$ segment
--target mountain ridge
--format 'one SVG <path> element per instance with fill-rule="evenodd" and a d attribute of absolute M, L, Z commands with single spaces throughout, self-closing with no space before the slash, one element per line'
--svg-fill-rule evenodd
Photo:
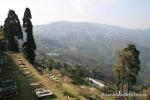
<path fill-rule="evenodd" d="M 33 26 L 43 26 L 52 24 L 61 23 L 76 23 L 80 24 L 81 23 L 92 24 L 96 24 L 108 26 L 113 27 L 125 29 L 132 30 L 142 30 L 140 31 L 145 30 L 150 30 L 150 28 L 140 28 L 142 29 L 138 28 L 137 29 L 133 28 L 128 28 L 117 25 L 113 25 L 107 24 L 97 22 L 93 22 L 79 21 L 80 22 L 72 21 L 54 21 L 47 24 L 43 24 L 35 25 Z"/>

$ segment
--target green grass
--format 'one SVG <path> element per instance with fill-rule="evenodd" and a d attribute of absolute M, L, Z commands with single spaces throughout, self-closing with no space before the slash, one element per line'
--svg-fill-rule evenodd
<path fill-rule="evenodd" d="M 8 98 L 5 100 L 38 100 L 34 92 L 34 89 L 29 85 L 31 81 L 34 82 L 37 80 L 35 78 L 31 78 L 24 76 L 16 65 L 9 59 L 9 61 L 7 65 L 6 64 L 1 66 L 2 68 L 2 73 L 0 73 L 0 78 L 5 79 L 12 79 L 16 81 L 18 89 L 18 95 L 13 97 Z M 42 100 L 51 100 L 48 98 L 41 98 L 43 99 L 39 99 Z"/>
<path fill-rule="evenodd" d="M 17 84 L 18 88 L 18 90 L 19 94 L 16 96 L 6 99 L 6 100 L 52 100 L 52 97 L 51 99 L 49 97 L 43 98 L 38 99 L 35 94 L 34 91 L 34 90 L 29 84 L 34 82 L 38 82 L 40 80 L 43 82 L 41 83 L 45 82 L 39 75 L 33 74 L 35 75 L 31 78 L 27 77 L 24 75 L 22 73 L 18 66 L 9 59 L 9 61 L 7 65 L 1 66 L 3 67 L 2 72 L 0 75 L 0 78 L 11 79 L 15 80 Z M 81 95 L 81 91 L 83 90 L 79 90 L 81 89 L 77 87 L 79 86 L 74 85 L 70 85 L 66 83 L 61 84 L 57 83 L 50 82 L 50 83 L 51 84 L 46 84 L 48 82 L 46 80 L 46 83 L 43 83 L 47 85 L 45 85 L 41 86 L 46 88 L 48 88 L 44 86 L 48 85 L 49 87 L 50 85 L 53 92 L 55 90 L 54 94 L 55 93 L 59 93 L 60 94 L 60 98 L 59 99 L 57 98 L 53 98 L 55 100 L 67 100 L 64 98 L 68 96 L 68 95 L 76 100 L 85 100 L 90 99 L 99 98 L 101 97 L 96 97 L 94 96 L 98 96 L 97 91 L 93 91 L 91 95 L 91 92 L 90 94 L 86 93 L 89 91 L 87 90 L 83 91 L 83 95 Z M 55 89 L 59 89 L 57 88 L 60 87 L 61 85 L 61 89 L 57 90 Z M 11 57 L 12 59 L 14 58 L 12 57 Z M 62 96 L 63 98 L 63 99 L 61 98 Z M 107 99 L 110 100 L 112 99 Z M 57 94 L 56 96 L 58 96 Z"/>
<path fill-rule="evenodd" d="M 8 79 L 12 79 L 16 81 L 18 89 L 18 93 L 20 93 L 16 96 L 8 98 L 7 100 L 33 100 L 37 99 L 35 98 L 36 96 L 33 91 L 29 85 L 29 83 L 27 79 L 19 70 L 14 63 L 13 63 L 9 60 L 8 64 L 6 65 L 1 66 L 2 68 L 1 78 Z"/>

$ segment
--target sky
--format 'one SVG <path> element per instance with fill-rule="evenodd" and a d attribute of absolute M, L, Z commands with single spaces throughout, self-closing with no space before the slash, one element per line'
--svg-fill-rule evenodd
<path fill-rule="evenodd" d="M 22 24 L 22 20 L 25 8 L 28 7 L 31 9 L 32 17 L 32 23 L 35 25 L 48 24 L 55 21 L 63 21 L 84 22 L 89 22 L 100 23 L 105 24 L 118 26 L 128 28 L 137 29 L 141 29 L 150 28 L 150 0 L 0 0 L 0 24 L 3 24 L 9 10 L 10 9 L 14 9 L 17 14 Z"/>

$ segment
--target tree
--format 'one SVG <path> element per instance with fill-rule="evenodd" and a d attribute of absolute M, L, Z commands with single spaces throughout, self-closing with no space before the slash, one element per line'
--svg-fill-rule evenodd
<path fill-rule="evenodd" d="M 32 23 L 30 19 L 32 18 L 31 13 L 29 8 L 26 8 L 24 14 L 23 23 L 23 27 L 25 30 L 26 35 L 27 33 L 27 38 L 26 42 L 24 42 L 23 46 L 25 53 L 27 57 L 31 63 L 34 63 L 35 58 L 35 54 L 36 46 L 33 35 L 33 27 Z"/>
<path fill-rule="evenodd" d="M 139 70 L 140 72 L 140 67 L 139 52 L 136 48 L 137 47 L 133 44 L 129 44 L 127 47 L 119 51 L 118 58 L 118 59 L 117 63 L 113 66 L 114 72 L 118 79 L 117 85 L 118 89 L 118 91 L 120 91 L 120 87 L 119 89 L 120 84 L 122 84 L 121 89 L 122 87 L 121 92 L 123 93 L 124 86 L 125 82 L 128 88 L 127 89 L 128 94 L 130 92 L 130 88 L 132 88 L 132 87 L 136 82 L 137 79 L 136 78 L 138 74 Z"/>
<path fill-rule="evenodd" d="M 123 80 L 124 82 L 123 78 L 125 73 L 125 69 L 123 64 L 121 60 L 119 59 L 115 65 L 114 63 L 113 70 L 113 71 L 117 77 L 117 81 L 118 93 L 119 93 L 120 89 L 121 91 L 123 94 L 123 84 L 124 86 Z M 121 88 L 121 90 L 120 87 L 120 85 L 122 85 Z"/>
<path fill-rule="evenodd" d="M 128 89 L 128 94 L 130 92 L 130 88 L 131 88 L 133 87 L 131 86 L 135 84 L 137 79 L 136 78 L 136 77 L 138 74 L 140 70 L 140 64 L 139 55 L 139 51 L 137 50 L 135 45 L 133 44 L 129 44 L 128 47 L 123 49 L 122 52 L 121 58 L 123 59 L 126 67 L 126 70 L 127 74 L 126 72 L 127 76 L 127 80 L 126 78 Z"/>
<path fill-rule="evenodd" d="M 5 37 L 8 42 L 8 50 L 12 51 L 17 52 L 19 51 L 18 44 L 18 40 L 16 39 L 23 39 L 23 35 L 21 27 L 20 22 L 17 15 L 16 14 L 14 10 L 9 10 L 7 18 L 5 19 L 4 26 Z"/>

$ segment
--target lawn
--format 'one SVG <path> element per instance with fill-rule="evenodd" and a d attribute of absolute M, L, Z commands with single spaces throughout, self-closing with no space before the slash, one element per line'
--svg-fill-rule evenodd
<path fill-rule="evenodd" d="M 18 65 L 15 65 L 9 58 L 8 63 L 8 64 L 1 65 L 2 69 L 2 72 L 0 74 L 0 78 L 5 79 L 13 79 L 15 82 L 16 80 L 16 82 L 18 89 L 18 95 L 13 97 L 8 98 L 5 100 L 38 100 L 34 92 L 33 88 L 29 85 L 31 81 L 35 81 L 38 79 L 33 78 L 29 78 L 22 74 L 22 73 L 17 66 Z M 41 98 L 43 99 L 39 99 L 42 100 L 51 100 L 48 98 Z"/>
<path fill-rule="evenodd" d="M 8 62 L 8 64 L 5 64 L 1 65 L 2 69 L 2 72 L 0 74 L 0 78 L 5 79 L 11 79 L 15 80 L 18 88 L 18 93 L 19 93 L 18 95 L 7 99 L 8 100 L 35 100 L 36 98 L 35 94 L 33 93 L 31 87 L 30 88 L 29 83 L 27 79 L 19 70 L 13 62 L 9 59 Z"/>
<path fill-rule="evenodd" d="M 56 96 L 58 98 L 53 98 L 54 99 L 60 100 L 61 97 L 62 100 L 66 100 L 62 94 L 62 91 L 58 90 L 55 83 L 52 82 L 48 80 L 43 76 L 39 74 L 37 70 L 30 64 L 26 61 L 20 53 L 12 54 L 11 53 L 7 55 L 9 55 L 9 56 L 13 61 L 16 65 L 17 66 L 15 66 L 18 71 L 18 72 L 17 75 L 18 75 L 18 73 L 20 73 L 18 77 L 18 80 L 20 80 L 20 78 L 22 78 L 21 80 L 23 81 L 21 82 L 26 82 L 25 88 L 30 91 L 29 94 L 31 96 L 27 96 L 31 99 L 25 99 L 23 100 L 33 100 L 37 100 L 37 99 L 34 93 L 32 88 L 30 88 L 29 84 L 35 82 L 37 79 L 37 83 L 38 81 L 41 82 L 42 82 L 42 87 L 46 88 L 47 89 L 52 90 L 52 91 Z M 29 78 L 28 76 L 28 78 L 23 75 L 21 71 L 20 72 L 18 65 L 19 67 L 18 61 L 17 61 L 19 54 L 23 60 L 24 61 L 27 68 L 33 75 L 32 78 Z M 52 100 L 52 98 L 45 98 L 40 98 L 40 100 Z M 21 83 L 20 85 L 25 84 L 25 83 Z M 22 77 L 19 77 L 20 76 L 22 75 Z M 23 92 L 25 91 L 24 89 Z M 32 99 L 30 98 L 34 98 Z M 15 98 L 14 100 L 16 100 Z M 22 80 L 23 79 L 25 80 Z M 23 99 L 20 99 L 21 100 Z"/>
<path fill-rule="evenodd" d="M 66 100 L 68 99 L 68 95 L 71 96 L 73 96 L 73 100 L 85 100 L 89 99 L 89 97 L 95 98 L 99 98 L 100 100 L 100 97 L 96 97 L 100 95 L 100 92 L 96 89 L 95 91 L 91 91 L 90 93 L 89 89 L 81 89 L 78 85 L 68 84 L 64 82 L 60 79 L 61 80 L 60 82 L 56 82 L 49 80 L 42 75 L 39 74 L 37 70 L 22 57 L 23 61 L 24 61 L 27 68 L 27 69 L 34 75 L 30 78 L 24 75 L 20 69 L 19 70 L 19 65 L 17 61 L 18 57 L 17 56 L 21 54 L 9 54 L 9 57 L 12 59 L 9 59 L 9 63 L 7 65 L 3 65 L 2 73 L 0 74 L 0 78 L 6 78 L 15 80 L 17 84 L 18 88 L 18 92 L 19 92 L 18 96 L 13 97 L 6 99 L 9 100 L 53 100 L 49 98 L 45 98 L 39 99 L 37 98 L 34 92 L 34 90 L 29 84 L 34 82 L 38 82 L 38 81 L 42 83 L 42 87 L 52 90 L 52 91 L 56 96 L 57 97 L 52 99 L 59 100 Z M 113 100 L 111 99 L 110 99 L 103 97 L 104 100 Z M 65 94 L 67 95 L 64 95 Z"/>

